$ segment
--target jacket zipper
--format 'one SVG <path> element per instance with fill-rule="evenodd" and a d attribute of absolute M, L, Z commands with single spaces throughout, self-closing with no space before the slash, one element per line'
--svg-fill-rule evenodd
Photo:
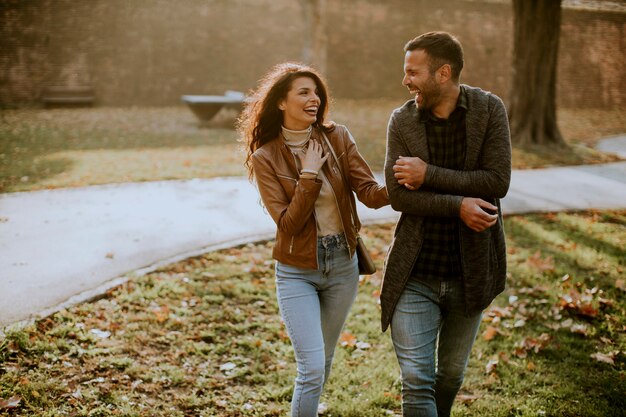
<path fill-rule="evenodd" d="M 297 185 L 298 181 L 296 178 L 295 178 L 283 175 L 277 174 L 276 173 L 277 177 L 289 180 L 296 182 Z"/>
<path fill-rule="evenodd" d="M 334 189 L 332 186 L 332 184 L 328 178 L 326 178 L 326 182 L 327 181 L 331 189 L 336 205 L 337 211 L 340 217 L 343 231 L 345 237 L 348 254 L 349 256 L 351 253 L 351 248 L 348 239 L 346 231 L 344 225 L 342 214 L 339 206 L 337 197 Z M 332 170 L 337 176 L 337 167 L 333 165 Z M 353 228 L 355 228 L 354 222 L 352 220 Z M 350 190 L 349 192 L 346 188 L 346 193 L 352 192 Z M 352 196 L 348 195 L 346 196 L 349 198 Z M 343 179 L 342 182 L 343 184 Z"/>
<path fill-rule="evenodd" d="M 277 174 L 277 177 L 288 180 L 293 181 L 298 185 L 298 180 L 294 178 L 288 176 Z M 294 236 L 292 236 L 290 241 L 289 250 L 289 254 L 292 254 L 293 250 Z"/>

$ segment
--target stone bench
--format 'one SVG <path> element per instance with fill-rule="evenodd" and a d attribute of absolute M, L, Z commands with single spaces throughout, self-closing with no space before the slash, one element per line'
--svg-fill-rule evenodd
<path fill-rule="evenodd" d="M 52 86 L 44 88 L 42 92 L 41 99 L 45 106 L 88 106 L 93 105 L 95 98 L 95 93 L 93 87 L 89 86 Z"/>
<path fill-rule="evenodd" d="M 183 95 L 181 98 L 183 102 L 187 104 L 196 117 L 202 121 L 209 121 L 223 108 L 233 109 L 239 111 L 241 111 L 245 98 L 245 94 L 237 91 L 228 90 L 224 95 Z"/>

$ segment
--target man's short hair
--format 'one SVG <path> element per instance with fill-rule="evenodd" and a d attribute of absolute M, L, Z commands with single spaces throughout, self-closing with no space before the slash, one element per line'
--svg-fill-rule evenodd
<path fill-rule="evenodd" d="M 432 74 L 444 64 L 449 64 L 451 68 L 451 76 L 453 80 L 458 82 L 464 62 L 463 53 L 463 49 L 457 38 L 446 32 L 427 32 L 413 39 L 406 44 L 404 48 L 405 52 L 417 50 L 424 50 L 429 58 L 429 69 Z"/>

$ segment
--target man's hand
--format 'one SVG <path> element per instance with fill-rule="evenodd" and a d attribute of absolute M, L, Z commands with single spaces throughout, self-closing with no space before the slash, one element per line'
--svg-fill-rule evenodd
<path fill-rule="evenodd" d="M 480 232 L 494 225 L 497 220 L 497 207 L 479 198 L 464 197 L 462 201 L 460 211 L 460 218 L 469 228 L 477 232 Z"/>
<path fill-rule="evenodd" d="M 418 157 L 406 157 L 400 156 L 393 167 L 394 175 L 399 184 L 403 185 L 410 190 L 416 190 L 423 184 L 425 177 L 427 165 L 423 160 Z"/>

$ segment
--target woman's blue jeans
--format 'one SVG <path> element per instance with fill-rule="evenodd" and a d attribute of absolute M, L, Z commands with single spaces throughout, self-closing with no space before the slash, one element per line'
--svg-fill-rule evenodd
<path fill-rule="evenodd" d="M 450 415 L 453 402 L 457 393 L 461 386 L 471 350 L 482 318 L 482 312 L 466 318 L 464 308 L 464 292 L 461 280 L 421 282 L 412 278 L 407 284 L 394 312 L 391 324 L 392 339 L 402 375 L 402 391 L 403 417 L 446 417 Z"/>
<path fill-rule="evenodd" d="M 335 348 L 341 331 L 357 293 L 359 280 L 357 256 L 350 258 L 343 235 L 318 238 L 318 270 L 300 268 L 276 262 L 276 289 L 280 311 L 295 352 L 297 370 L 291 408 L 291 417 L 315 417 L 322 388 L 329 375 Z"/>

